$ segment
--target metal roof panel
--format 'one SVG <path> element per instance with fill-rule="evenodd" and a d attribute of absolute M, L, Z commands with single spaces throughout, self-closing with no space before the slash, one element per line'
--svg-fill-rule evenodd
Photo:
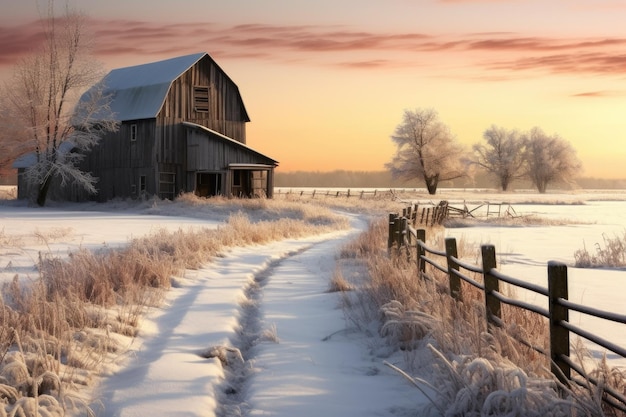
<path fill-rule="evenodd" d="M 102 81 L 105 95 L 111 95 L 110 107 L 115 120 L 120 121 L 155 118 L 163 105 L 170 87 L 173 82 L 192 66 L 207 54 L 203 52 L 156 62 L 112 70 Z M 90 90 L 81 99 L 88 99 Z"/>

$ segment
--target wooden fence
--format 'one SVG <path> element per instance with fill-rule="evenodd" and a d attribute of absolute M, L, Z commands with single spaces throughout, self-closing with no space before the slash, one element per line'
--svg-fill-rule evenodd
<path fill-rule="evenodd" d="M 419 189 L 392 188 L 386 189 L 340 189 L 342 190 L 325 188 L 321 189 L 284 189 L 275 187 L 274 192 L 274 196 L 294 196 L 315 198 L 328 197 L 332 197 L 337 198 L 341 197 L 346 198 L 357 198 L 361 199 L 374 198 L 379 198 L 398 199 L 403 196 L 412 193 L 418 193 Z"/>
<path fill-rule="evenodd" d="M 413 225 L 419 224 L 426 225 L 442 224 L 445 219 L 452 218 L 495 217 L 517 217 L 517 213 L 509 203 L 482 202 L 469 205 L 464 201 L 460 202 L 452 202 L 444 200 L 437 203 L 431 201 L 421 202 L 413 202 L 405 209 L 403 215 L 408 218 Z M 320 189 L 286 189 L 275 188 L 273 197 L 306 197 L 311 199 L 320 198 L 337 198 L 380 199 L 397 200 L 407 204 L 412 194 L 418 193 L 419 189 L 380 189 L 356 190 L 346 189 L 342 190 Z"/>
<path fill-rule="evenodd" d="M 567 266 L 563 263 L 552 261 L 547 264 L 547 288 L 505 275 L 496 269 L 496 254 L 494 245 L 481 245 L 482 265 L 478 266 L 458 260 L 456 238 L 445 238 L 445 250 L 439 250 L 426 246 L 426 229 L 413 229 L 408 218 L 392 212 L 389 216 L 389 226 L 388 249 L 391 255 L 395 249 L 399 254 L 405 252 L 416 259 L 419 279 L 433 280 L 432 270 L 439 270 L 448 276 L 450 295 L 456 299 L 462 299 L 462 281 L 467 283 L 483 292 L 486 311 L 487 328 L 502 327 L 504 323 L 501 312 L 502 303 L 527 310 L 547 318 L 549 322 L 549 353 L 525 340 L 518 340 L 551 359 L 551 370 L 560 381 L 568 386 L 572 383 L 587 386 L 585 380 L 597 385 L 601 383 L 585 372 L 583 368 L 572 360 L 570 353 L 570 334 L 573 333 L 602 347 L 626 359 L 626 349 L 602 338 L 569 322 L 569 312 L 574 311 L 587 315 L 619 323 L 626 324 L 626 315 L 609 312 L 568 301 L 568 287 Z M 547 298 L 548 309 L 505 296 L 500 290 L 500 281 L 535 293 Z M 626 412 L 626 395 L 603 385 L 605 394 L 602 400 L 616 409 Z M 482 275 L 483 283 L 476 281 L 461 271 L 467 271 Z M 572 369 L 583 379 L 572 377 Z"/>

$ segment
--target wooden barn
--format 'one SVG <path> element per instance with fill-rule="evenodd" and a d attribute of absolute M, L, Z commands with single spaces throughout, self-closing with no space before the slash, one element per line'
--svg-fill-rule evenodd
<path fill-rule="evenodd" d="M 104 79 L 105 91 L 111 98 L 111 109 L 119 125 L 118 132 L 108 133 L 83 160 L 82 169 L 90 172 L 99 179 L 97 184 L 98 194 L 89 198 L 105 201 L 114 198 L 135 198 L 155 195 L 169 200 L 184 192 L 193 192 L 200 196 L 272 197 L 274 169 L 279 164 L 275 160 L 251 148 L 246 145 L 246 124 L 250 120 L 237 86 L 207 53 L 199 53 L 141 65 L 112 70 Z M 66 191 L 65 197 L 73 201 L 88 198 L 75 189 Z"/>

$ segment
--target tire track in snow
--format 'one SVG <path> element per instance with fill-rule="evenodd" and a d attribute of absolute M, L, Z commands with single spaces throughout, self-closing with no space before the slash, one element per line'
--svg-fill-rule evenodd
<path fill-rule="evenodd" d="M 262 346 L 267 346 L 278 342 L 275 327 L 268 329 L 264 313 L 267 308 L 268 300 L 264 300 L 265 288 L 270 282 L 277 281 L 280 288 L 293 290 L 292 285 L 285 286 L 281 282 L 285 279 L 281 270 L 293 262 L 307 269 L 305 258 L 309 257 L 317 259 L 315 271 L 308 271 L 318 278 L 330 276 L 334 270 L 337 250 L 341 244 L 348 241 L 366 228 L 367 224 L 363 219 L 354 216 L 352 228 L 341 233 L 321 239 L 289 252 L 271 262 L 262 270 L 257 272 L 247 285 L 244 291 L 245 296 L 239 307 L 238 327 L 230 342 L 232 349 L 224 367 L 225 379 L 220 387 L 216 387 L 218 403 L 216 410 L 216 417 L 236 417 L 247 416 L 258 412 L 250 402 L 252 385 L 255 377 L 261 372 L 256 363 Z M 327 286 L 327 280 L 325 279 L 319 284 L 323 287 Z M 320 288 L 316 291 L 324 292 L 324 288 Z"/>
<path fill-rule="evenodd" d="M 216 347 L 208 351 L 206 357 L 218 357 L 224 367 L 225 379 L 219 388 L 217 396 L 219 403 L 216 412 L 216 417 L 230 417 L 248 415 L 249 407 L 246 402 L 247 394 L 246 390 L 247 384 L 254 371 L 254 348 L 260 341 L 276 341 L 275 335 L 272 329 L 264 329 L 261 308 L 263 289 L 277 268 L 284 262 L 312 248 L 315 244 L 311 244 L 297 250 L 289 252 L 279 259 L 273 260 L 262 270 L 256 273 L 246 286 L 244 290 L 244 298 L 240 303 L 238 322 L 235 336 L 230 339 L 231 347 Z"/>
<path fill-rule="evenodd" d="M 104 378 L 90 395 L 98 399 L 107 416 L 131 417 L 169 414 L 219 416 L 253 415 L 255 410 L 246 411 L 254 381 L 260 373 L 256 372 L 252 379 L 252 363 L 256 367 L 262 347 L 279 345 L 274 343 L 257 343 L 263 322 L 259 321 L 255 330 L 244 317 L 246 313 L 253 319 L 266 314 L 268 288 L 266 282 L 281 282 L 274 277 L 288 264 L 298 263 L 299 255 L 324 246 L 325 242 L 339 240 L 352 234 L 342 230 L 303 239 L 288 240 L 252 247 L 236 248 L 198 270 L 188 271 L 180 279 L 180 285 L 173 287 L 164 300 L 163 306 L 149 311 L 144 318 L 140 335 L 110 369 L 111 373 Z M 226 367 L 221 364 L 229 362 L 236 364 Z M 241 338 L 238 334 L 247 335 L 248 339 Z M 261 297 L 265 297 L 265 303 L 261 303 Z"/>

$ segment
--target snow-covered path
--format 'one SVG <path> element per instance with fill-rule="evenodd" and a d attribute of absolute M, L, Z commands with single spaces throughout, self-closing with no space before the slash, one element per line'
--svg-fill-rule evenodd
<path fill-rule="evenodd" d="M 251 416 L 283 416 L 287 417 L 416 415 L 418 392 L 399 376 L 382 364 L 382 359 L 372 357 L 368 350 L 365 337 L 347 327 L 337 294 L 327 294 L 328 283 L 333 273 L 337 246 L 342 240 L 333 239 L 317 244 L 300 254 L 286 259 L 276 268 L 264 290 L 262 309 L 265 322 L 275 326 L 279 343 L 264 343 L 258 347 L 254 360 L 257 370 L 252 380 L 248 399 Z"/>
<path fill-rule="evenodd" d="M 96 391 L 104 409 L 100 416 L 234 416 L 238 415 L 307 416 L 378 416 L 411 415 L 421 400 L 416 390 L 382 364 L 382 359 L 370 356 L 364 335 L 344 331 L 347 327 L 340 305 L 340 294 L 326 292 L 341 245 L 367 226 L 362 219 L 353 218 L 353 229 L 304 239 L 282 241 L 262 246 L 237 248 L 198 271 L 189 271 L 178 286 L 169 292 L 164 306 L 151 312 L 142 324 L 140 334 L 120 370 L 106 378 Z M 245 363 L 238 358 L 238 349 L 243 355 Z"/>

